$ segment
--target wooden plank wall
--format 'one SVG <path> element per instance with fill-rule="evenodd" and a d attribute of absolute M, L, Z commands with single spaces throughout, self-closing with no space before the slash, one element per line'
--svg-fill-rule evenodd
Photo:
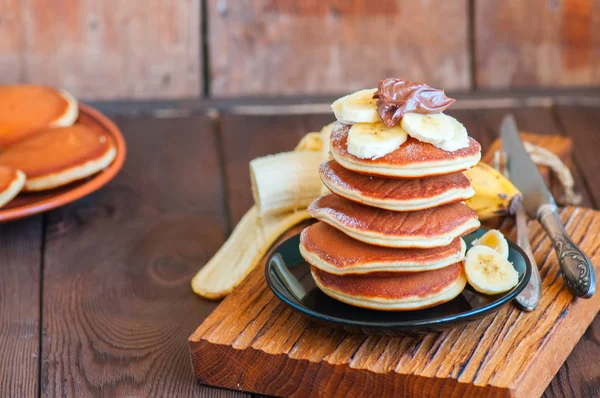
<path fill-rule="evenodd" d="M 475 50 L 476 80 L 478 88 L 542 87 L 554 87 L 600 85 L 600 0 L 501 0 L 475 0 Z"/>
<path fill-rule="evenodd" d="M 467 0 L 443 1 L 385 0 L 375 3 L 369 0 L 345 1 L 246 0 L 238 1 L 208 0 L 209 68 L 211 72 L 210 94 L 217 97 L 235 95 L 340 93 L 376 85 L 378 80 L 391 76 L 409 76 L 416 80 L 427 80 L 430 84 L 452 89 L 468 89 L 470 84 L 467 11 Z"/>
<path fill-rule="evenodd" d="M 382 0 L 375 2 L 367 0 L 102 0 L 70 0 L 49 2 L 42 0 L 0 0 L 0 83 L 29 82 L 44 83 L 65 87 L 84 99 L 179 99 L 183 98 L 335 94 L 373 85 L 384 76 L 404 76 L 455 91 L 600 85 L 600 0 Z"/>
<path fill-rule="evenodd" d="M 0 6 L 0 83 L 31 82 L 56 85 L 67 88 L 76 95 L 87 99 L 144 98 L 172 98 L 199 97 L 202 92 L 202 69 L 200 59 L 200 27 L 201 15 L 200 0 L 179 0 L 175 1 L 157 0 L 66 0 L 60 1 L 34 0 L 1 0 Z"/>

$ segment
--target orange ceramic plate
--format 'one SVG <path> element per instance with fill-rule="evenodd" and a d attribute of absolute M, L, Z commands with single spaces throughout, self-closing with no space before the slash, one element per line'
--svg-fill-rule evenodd
<path fill-rule="evenodd" d="M 0 222 L 18 219 L 51 210 L 81 198 L 99 189 L 115 177 L 123 165 L 126 154 L 126 144 L 120 131 L 114 123 L 98 111 L 80 102 L 78 122 L 92 129 L 101 129 L 111 136 L 115 142 L 117 153 L 115 159 L 107 168 L 92 176 L 62 187 L 46 191 L 26 193 L 20 193 L 17 197 L 0 209 Z"/>

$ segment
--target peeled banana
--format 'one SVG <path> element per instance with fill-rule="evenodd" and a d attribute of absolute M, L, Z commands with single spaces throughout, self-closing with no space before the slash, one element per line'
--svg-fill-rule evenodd
<path fill-rule="evenodd" d="M 250 170 L 253 196 L 260 215 L 266 215 L 277 214 L 291 210 L 304 209 L 320 194 L 322 184 L 319 177 L 318 171 L 322 158 L 321 152 L 309 151 L 291 151 L 267 156 L 255 159 L 250 162 Z"/>
<path fill-rule="evenodd" d="M 484 220 L 492 218 L 511 214 L 511 203 L 515 197 L 520 196 L 520 192 L 511 182 L 495 169 L 484 163 L 480 162 L 476 166 L 463 173 L 468 177 L 475 192 L 474 196 L 466 201 L 466 204 L 477 212 L 480 220 Z"/>

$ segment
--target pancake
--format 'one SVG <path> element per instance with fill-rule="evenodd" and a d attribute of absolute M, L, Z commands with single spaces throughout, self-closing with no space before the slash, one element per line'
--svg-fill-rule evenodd
<path fill-rule="evenodd" d="M 353 306 L 377 310 L 398 311 L 416 310 L 435 306 L 451 300 L 460 294 L 466 285 L 467 280 L 464 271 L 462 262 L 458 262 L 449 266 L 437 270 L 415 273 L 406 273 L 390 275 L 346 275 L 342 276 L 329 274 L 311 265 L 311 273 L 318 288 L 327 295 L 337 300 Z"/>
<path fill-rule="evenodd" d="M 45 129 L 30 137 L 6 147 L 0 154 L 0 165 L 12 167 L 23 171 L 27 175 L 24 191 L 37 191 L 55 188 L 92 175 L 108 166 L 113 160 L 116 154 L 116 147 L 111 137 L 102 130 L 94 129 L 78 124 L 70 127 Z"/>
<path fill-rule="evenodd" d="M 465 255 L 466 245 L 461 238 L 456 238 L 447 246 L 424 249 L 412 249 L 386 248 L 370 245 L 354 239 L 320 221 L 302 230 L 300 241 L 300 251 L 304 259 L 317 268 L 325 272 L 336 275 L 377 273 L 419 272 L 442 268 L 463 260 Z"/>
<path fill-rule="evenodd" d="M 5 166 L 0 166 L 0 207 L 11 201 L 22 189 L 25 183 L 26 178 L 24 172 Z"/>
<path fill-rule="evenodd" d="M 475 211 L 462 203 L 447 204 L 435 208 L 410 212 L 396 212 L 375 208 L 352 202 L 332 194 L 317 198 L 308 208 L 310 215 L 315 218 L 328 224 L 353 238 L 369 244 L 386 247 L 407 248 L 429 248 L 449 245 L 455 239 L 476 230 L 480 225 Z"/>
<path fill-rule="evenodd" d="M 450 153 L 436 147 L 431 144 L 419 141 L 409 136 L 406 142 L 394 151 L 382 157 L 375 159 L 361 159 L 347 152 L 347 136 L 351 126 L 336 121 L 331 134 L 330 151 L 334 159 L 344 168 L 368 175 L 386 177 L 418 178 L 453 173 L 466 170 L 478 163 L 481 157 L 481 148 L 478 142 L 469 137 L 470 146 Z"/>
<path fill-rule="evenodd" d="M 78 104 L 76 99 L 64 90 L 59 90 L 49 87 L 37 85 L 27 85 L 14 85 L 0 86 L 0 146 L 4 147 L 27 137 L 41 129 L 51 127 L 62 127 L 71 126 L 78 117 Z"/>
<path fill-rule="evenodd" d="M 334 159 L 320 165 L 319 170 L 322 182 L 332 192 L 349 200 L 379 208 L 397 211 L 411 211 L 425 209 L 445 204 L 467 200 L 475 194 L 467 177 L 460 172 L 456 173 L 424 178 L 404 179 L 397 179 L 373 177 L 348 170 L 339 165 Z"/>

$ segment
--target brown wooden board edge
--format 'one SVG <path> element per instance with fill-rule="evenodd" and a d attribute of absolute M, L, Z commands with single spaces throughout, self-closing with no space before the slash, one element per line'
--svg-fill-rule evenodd
<path fill-rule="evenodd" d="M 323 361 L 318 363 L 305 360 L 294 359 L 285 354 L 272 354 L 250 347 L 240 349 L 220 344 L 215 344 L 202 338 L 196 341 L 193 336 L 188 340 L 195 374 L 200 383 L 236 390 L 279 396 L 307 397 L 312 396 L 334 396 L 339 383 L 350 382 L 354 385 L 361 385 L 363 389 L 369 389 L 369 385 L 384 384 L 383 391 L 396 396 L 434 396 L 436 391 L 452 391 L 446 396 L 459 397 L 468 396 L 485 397 L 514 397 L 513 391 L 493 386 L 479 386 L 448 378 L 433 378 L 411 375 L 406 375 L 393 372 L 379 373 L 364 369 L 351 369 L 347 366 L 333 364 Z M 218 365 L 221 357 L 229 357 L 237 366 L 224 369 Z M 246 372 L 254 367 L 253 371 L 260 372 L 261 377 L 245 378 Z M 259 363 L 269 363 L 269 366 L 258 369 L 253 365 Z M 227 372 L 227 378 L 221 377 L 222 372 Z M 327 388 L 318 388 L 324 384 Z M 256 379 L 255 383 L 249 382 Z M 295 380 L 292 384 L 289 380 Z"/>
<path fill-rule="evenodd" d="M 557 335 L 554 331 L 560 323 L 555 323 L 554 327 L 547 333 L 542 344 L 530 362 L 531 364 L 537 361 L 546 363 L 543 373 L 538 373 L 530 368 L 517 379 L 513 383 L 510 388 L 515 393 L 511 396 L 526 398 L 541 396 L 570 354 L 596 316 L 599 311 L 582 311 L 583 306 L 576 304 L 584 299 L 573 297 L 561 314 L 560 326 L 567 329 Z M 563 351 L 552 351 L 545 348 L 549 345 L 567 347 Z M 600 293 L 589 299 L 595 301 L 595 308 L 600 308 Z M 594 265 L 597 275 L 600 270 L 599 265 Z M 575 208 L 589 211 L 599 213 L 591 209 Z"/>

